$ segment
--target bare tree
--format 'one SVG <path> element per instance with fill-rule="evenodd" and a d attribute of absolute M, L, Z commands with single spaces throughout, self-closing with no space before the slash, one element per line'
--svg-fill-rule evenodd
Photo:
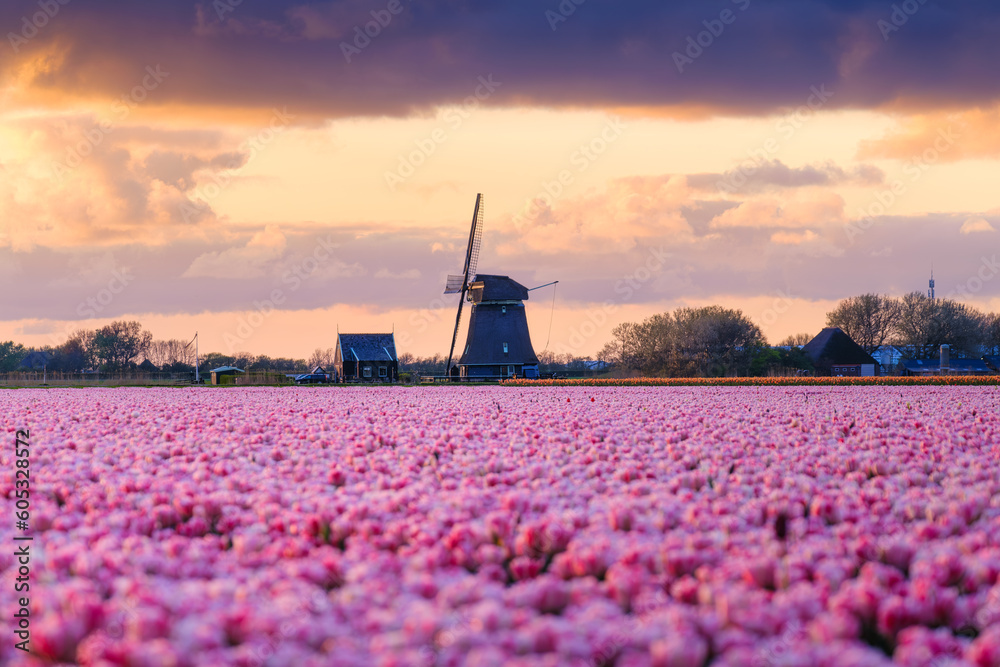
<path fill-rule="evenodd" d="M 994 355 L 1000 354 L 1000 313 L 993 313 L 984 316 L 984 329 L 983 344 L 984 350 L 987 354 Z"/>
<path fill-rule="evenodd" d="M 948 344 L 954 355 L 976 357 L 981 356 L 983 346 L 987 341 L 987 317 L 974 308 L 949 299 L 931 299 L 920 292 L 911 292 L 901 299 L 901 313 L 894 342 L 906 356 L 924 359 L 936 356 L 941 345 Z"/>
<path fill-rule="evenodd" d="M 335 353 L 335 348 L 316 348 L 308 360 L 308 365 L 310 369 L 320 366 L 327 370 L 331 369 L 334 365 Z"/>
<path fill-rule="evenodd" d="M 811 341 L 814 336 L 809 333 L 796 333 L 788 336 L 780 342 L 778 344 L 779 347 L 802 347 Z"/>
<path fill-rule="evenodd" d="M 901 303 L 895 298 L 874 294 L 864 294 L 842 300 L 835 309 L 827 314 L 827 326 L 840 328 L 868 353 L 872 353 L 889 342 L 896 334 L 901 315 Z"/>

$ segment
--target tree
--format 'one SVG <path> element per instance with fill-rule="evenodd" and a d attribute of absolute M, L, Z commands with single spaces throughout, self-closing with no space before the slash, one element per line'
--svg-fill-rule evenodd
<path fill-rule="evenodd" d="M 901 304 L 896 298 L 875 294 L 865 294 L 841 300 L 836 308 L 827 314 L 827 326 L 839 328 L 870 354 L 888 343 L 896 333 L 901 314 Z"/>
<path fill-rule="evenodd" d="M 169 340 L 153 340 L 144 354 L 144 358 L 159 367 L 169 366 L 177 363 L 186 364 L 194 364 L 194 346 L 188 348 L 186 342 L 176 339 Z"/>
<path fill-rule="evenodd" d="M 325 348 L 327 349 L 316 348 L 308 360 L 308 365 L 310 370 L 318 366 L 328 370 L 334 366 L 335 348 Z M 401 354 L 400 363 L 402 358 Z"/>
<path fill-rule="evenodd" d="M 991 355 L 996 355 L 1000 354 L 1000 313 L 995 313 L 984 316 L 984 330 L 983 345 L 985 353 Z"/>
<path fill-rule="evenodd" d="M 986 338 L 986 317 L 976 309 L 949 299 L 931 299 L 920 292 L 912 292 L 902 297 L 900 316 L 896 330 L 894 343 L 908 358 L 929 359 L 937 356 L 941 345 L 948 344 L 954 356 L 979 357 Z"/>
<path fill-rule="evenodd" d="M 655 315 L 638 324 L 625 322 L 611 331 L 615 338 L 602 349 L 601 357 L 616 362 L 623 370 L 638 370 L 648 375 L 696 376 L 747 375 L 751 370 L 751 362 L 766 344 L 761 330 L 738 310 L 725 309 L 718 305 L 701 308 L 681 308 L 674 312 Z"/>
<path fill-rule="evenodd" d="M 152 336 L 150 332 L 143 331 L 140 323 L 136 321 L 115 321 L 110 324 L 96 331 L 93 340 L 94 355 L 103 367 L 110 370 L 120 370 L 126 368 L 145 353 L 152 341 Z"/>
<path fill-rule="evenodd" d="M 637 330 L 639 325 L 629 322 L 625 322 L 616 326 L 612 331 L 613 340 L 605 345 L 599 354 L 600 358 L 615 364 L 624 369 L 638 369 L 638 358 L 640 350 L 638 345 Z"/>
<path fill-rule="evenodd" d="M 23 345 L 10 341 L 0 342 L 0 372 L 11 372 L 16 370 L 20 364 L 21 360 L 25 357 L 28 351 Z"/>
<path fill-rule="evenodd" d="M 95 332 L 90 330 L 80 329 L 75 332 L 61 345 L 55 351 L 53 362 L 49 365 L 49 369 L 65 372 L 80 372 L 94 368 L 94 342 Z"/>
<path fill-rule="evenodd" d="M 801 348 L 812 340 L 814 336 L 808 333 L 799 333 L 790 335 L 777 344 L 780 347 L 784 347 Z"/>

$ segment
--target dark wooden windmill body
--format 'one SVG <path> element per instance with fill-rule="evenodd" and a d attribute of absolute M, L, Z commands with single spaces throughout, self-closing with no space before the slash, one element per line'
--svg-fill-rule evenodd
<path fill-rule="evenodd" d="M 463 275 L 449 275 L 445 294 L 460 293 L 460 301 L 447 366 L 450 377 L 493 379 L 517 376 L 530 378 L 538 376 L 538 360 L 531 343 L 524 303 L 528 298 L 529 289 L 507 276 L 476 273 L 483 223 L 483 198 L 480 193 L 477 197 Z M 457 364 L 452 366 L 453 357 L 465 301 L 469 301 L 472 309 L 466 343 Z"/>

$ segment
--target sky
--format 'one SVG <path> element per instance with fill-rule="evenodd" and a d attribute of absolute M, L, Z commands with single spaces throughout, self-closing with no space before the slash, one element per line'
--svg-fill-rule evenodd
<path fill-rule="evenodd" d="M 818 333 L 838 299 L 869 292 L 898 295 L 926 289 L 933 270 L 937 293 L 990 312 L 1000 311 L 1000 188 L 1000 76 L 1000 6 L 985 0 L 870 2 L 863 0 L 731 0 L 660 2 L 581 0 L 351 0 L 313 3 L 253 0 L 153 3 L 68 0 L 0 4 L 0 338 L 35 346 L 60 344 L 74 330 L 135 318 L 158 339 L 199 337 L 199 350 L 301 357 L 335 345 L 336 332 L 394 331 L 400 353 L 448 353 L 458 297 L 442 295 L 447 274 L 460 272 L 477 192 L 485 196 L 485 227 L 479 272 L 508 275 L 530 288 L 559 280 L 530 294 L 527 310 L 535 350 L 594 357 L 618 324 L 685 306 L 719 305 L 741 309 L 775 343 L 792 333 Z"/>

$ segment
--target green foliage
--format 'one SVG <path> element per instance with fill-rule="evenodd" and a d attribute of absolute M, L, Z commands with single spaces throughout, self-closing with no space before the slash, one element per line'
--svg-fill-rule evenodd
<path fill-rule="evenodd" d="M 11 372 L 16 370 L 28 351 L 23 345 L 10 341 L 0 342 L 0 372 Z"/>
<path fill-rule="evenodd" d="M 104 370 L 120 370 L 130 367 L 148 348 L 152 341 L 152 336 L 150 332 L 143 331 L 141 324 L 137 321 L 116 321 L 96 331 L 93 338 L 93 349 L 95 357 Z"/>
<path fill-rule="evenodd" d="M 740 311 L 714 306 L 700 308 L 681 308 L 673 312 L 655 315 L 639 323 L 623 323 L 611 331 L 616 338 L 603 349 L 600 357 L 616 364 L 620 370 L 635 371 L 650 375 L 677 377 L 717 377 L 733 375 L 744 376 L 752 372 L 752 363 L 766 346 L 762 331 Z"/>

